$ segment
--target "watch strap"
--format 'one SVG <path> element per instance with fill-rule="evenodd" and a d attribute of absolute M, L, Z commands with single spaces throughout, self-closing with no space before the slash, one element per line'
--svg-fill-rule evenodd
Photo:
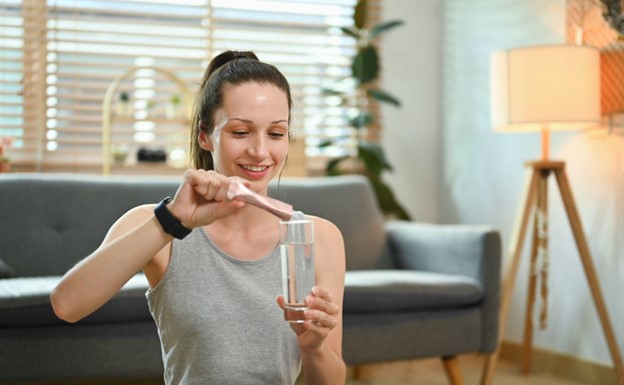
<path fill-rule="evenodd" d="M 192 232 L 192 229 L 189 229 L 182 224 L 178 218 L 177 218 L 168 210 L 167 205 L 171 200 L 170 196 L 166 196 L 154 209 L 154 212 L 157 219 L 165 232 L 169 234 L 178 239 L 182 239 Z"/>

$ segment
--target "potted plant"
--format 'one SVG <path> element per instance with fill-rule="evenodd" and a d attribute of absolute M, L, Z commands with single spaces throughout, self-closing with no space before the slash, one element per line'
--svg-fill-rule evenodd
<path fill-rule="evenodd" d="M 125 164 L 129 151 L 127 147 L 128 146 L 118 145 L 112 148 L 112 154 L 113 160 L 115 164 L 121 166 Z"/>
<path fill-rule="evenodd" d="M 117 110 L 116 112 L 118 116 L 124 117 L 128 117 L 131 115 L 130 106 L 130 96 L 128 92 L 124 91 L 119 94 L 119 100 L 117 106 Z"/>
<path fill-rule="evenodd" d="M 345 156 L 334 159 L 327 163 L 326 175 L 338 175 L 351 172 L 361 173 L 369 179 L 376 194 L 379 206 L 386 215 L 395 217 L 399 219 L 410 219 L 409 215 L 396 199 L 392 190 L 382 179 L 383 172 L 392 170 L 392 166 L 388 163 L 383 149 L 379 143 L 367 139 L 365 128 L 373 122 L 373 116 L 369 110 L 368 105 L 371 98 L 379 102 L 386 103 L 399 107 L 399 100 L 387 92 L 379 88 L 377 83 L 379 76 L 379 57 L 376 42 L 379 36 L 404 23 L 399 20 L 381 22 L 373 26 L 368 26 L 367 15 L 367 0 L 358 0 L 353 17 L 354 26 L 350 27 L 341 27 L 342 32 L 356 39 L 357 51 L 352 59 L 351 74 L 323 92 L 341 96 L 344 104 L 348 95 L 355 95 L 355 114 L 350 117 L 350 125 L 355 128 L 357 143 L 357 152 L 355 157 Z M 320 146 L 327 146 L 346 138 L 340 137 L 324 141 Z M 343 166 L 349 162 L 356 165 L 350 169 Z"/>
<path fill-rule="evenodd" d="M 180 95 L 178 94 L 173 94 L 169 99 L 169 101 L 166 107 L 166 115 L 167 119 L 175 119 L 181 116 L 180 112 L 181 100 Z"/>
<path fill-rule="evenodd" d="M 617 41 L 624 41 L 624 15 L 622 12 L 622 5 L 620 0 L 601 0 L 601 2 L 604 7 L 603 13 L 602 14 L 604 19 L 609 25 L 613 29 L 617 32 Z"/>

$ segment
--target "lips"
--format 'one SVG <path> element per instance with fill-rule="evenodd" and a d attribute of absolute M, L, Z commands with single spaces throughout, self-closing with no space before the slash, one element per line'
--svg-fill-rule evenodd
<path fill-rule="evenodd" d="M 248 171 L 255 172 L 260 172 L 264 171 L 270 167 L 271 166 L 260 166 L 244 165 L 240 165 L 242 168 Z"/>
<path fill-rule="evenodd" d="M 249 177 L 255 179 L 259 179 L 265 176 L 269 171 L 272 165 L 244 165 L 240 164 L 239 166 L 244 173 Z"/>

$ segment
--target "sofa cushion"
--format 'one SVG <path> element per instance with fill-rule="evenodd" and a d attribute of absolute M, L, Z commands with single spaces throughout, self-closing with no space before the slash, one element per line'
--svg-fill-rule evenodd
<path fill-rule="evenodd" d="M 460 308 L 480 302 L 485 294 L 483 288 L 477 280 L 465 276 L 403 270 L 376 270 L 374 271 L 347 271 L 345 279 L 344 314 L 403 312 L 442 309 Z"/>
<path fill-rule="evenodd" d="M 28 327 L 67 324 L 56 316 L 52 309 L 49 296 L 52 290 L 60 280 L 60 276 L 47 277 L 12 278 L 0 280 L 0 327 Z M 151 320 L 145 294 L 149 286 L 144 274 L 136 274 L 121 290 L 116 296 L 99 309 L 79 322 L 85 324 L 118 323 L 146 320 Z"/>

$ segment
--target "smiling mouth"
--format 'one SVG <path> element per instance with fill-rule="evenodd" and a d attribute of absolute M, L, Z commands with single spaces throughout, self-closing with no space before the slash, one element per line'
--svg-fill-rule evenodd
<path fill-rule="evenodd" d="M 255 172 L 262 172 L 268 169 L 271 166 L 260 166 L 244 165 L 240 165 L 242 168 L 248 171 Z"/>

